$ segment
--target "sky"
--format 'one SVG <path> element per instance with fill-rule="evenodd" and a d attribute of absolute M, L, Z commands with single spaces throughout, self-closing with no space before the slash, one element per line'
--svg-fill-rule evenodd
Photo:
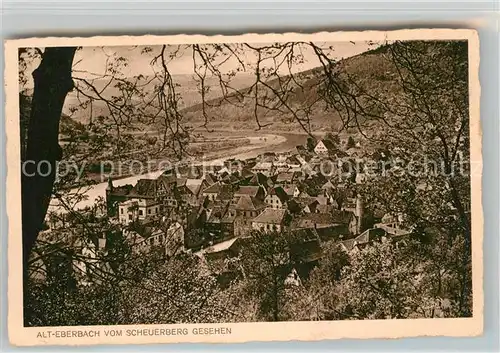
<path fill-rule="evenodd" d="M 75 56 L 73 68 L 75 77 L 91 78 L 105 74 L 106 63 L 117 62 L 112 58 L 124 57 L 128 65 L 119 69 L 120 75 L 124 77 L 131 77 L 141 75 L 148 76 L 154 74 L 154 70 L 158 70 L 159 66 L 151 66 L 151 60 L 160 53 L 161 46 L 152 47 L 150 53 L 144 53 L 143 47 L 106 46 L 108 47 L 84 47 L 78 50 Z M 172 75 L 194 75 L 193 54 L 191 47 L 184 47 L 178 50 L 178 46 L 167 46 L 166 52 L 173 55 L 176 51 L 175 57 L 169 61 L 167 67 Z M 376 47 L 375 45 L 364 42 L 351 42 L 314 43 L 324 48 L 333 47 L 333 51 L 328 50 L 329 56 L 333 59 L 340 59 L 350 57 Z M 294 64 L 293 71 L 298 72 L 320 66 L 320 62 L 310 46 L 302 48 L 301 53 L 305 59 L 299 64 Z M 257 52 L 247 49 L 239 53 L 239 57 L 248 65 L 247 74 L 253 74 L 252 65 L 257 62 Z M 224 63 L 223 69 L 229 71 L 238 67 L 238 60 L 233 56 Z M 31 71 L 38 66 L 40 60 L 35 60 L 28 65 L 27 76 L 31 77 Z M 274 67 L 276 65 L 270 60 L 266 60 L 262 66 Z M 32 88 L 32 81 L 26 85 Z M 257 48 L 260 44 L 251 44 Z"/>
<path fill-rule="evenodd" d="M 74 69 L 99 73 L 103 73 L 107 57 L 110 55 L 122 56 L 128 59 L 128 68 L 124 70 L 125 75 L 136 76 L 140 74 L 146 75 L 151 74 L 152 71 L 150 63 L 153 57 L 159 53 L 160 47 L 153 47 L 153 51 L 148 54 L 141 53 L 143 47 L 86 47 L 76 53 Z M 334 49 L 330 56 L 336 60 L 356 55 L 370 49 L 370 45 L 365 42 L 338 42 L 336 43 L 318 43 L 323 47 L 332 46 Z M 175 58 L 169 62 L 168 67 L 172 74 L 194 74 L 192 50 L 183 48 L 177 54 Z M 295 65 L 294 69 L 298 71 L 304 71 L 321 65 L 311 47 L 307 47 L 307 49 L 302 51 L 304 58 L 304 63 L 299 65 Z M 257 55 L 249 49 L 244 55 L 246 60 L 249 64 L 257 61 Z M 225 66 L 229 70 L 238 66 L 237 60 L 234 58 Z M 175 47 L 171 47 L 170 53 L 173 53 Z"/>

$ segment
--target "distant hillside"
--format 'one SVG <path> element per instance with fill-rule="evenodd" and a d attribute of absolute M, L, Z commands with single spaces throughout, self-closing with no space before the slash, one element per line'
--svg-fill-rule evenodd
<path fill-rule="evenodd" d="M 84 123 L 88 123 L 91 116 L 95 117 L 100 115 L 105 116 L 109 116 L 109 111 L 105 102 L 96 100 L 91 105 L 82 106 L 82 102 L 86 102 L 86 98 L 74 91 L 69 93 L 66 99 L 63 111 L 75 120 Z M 173 82 L 176 86 L 176 93 L 181 97 L 180 108 L 196 105 L 201 102 L 201 96 L 199 92 L 198 84 L 193 75 L 172 75 Z M 90 83 L 99 91 L 103 90 L 102 95 L 109 99 L 114 95 L 121 95 L 120 91 L 111 84 L 109 86 L 109 80 L 103 79 L 95 79 Z M 160 83 L 152 76 L 143 76 L 138 79 L 137 84 L 146 94 L 146 96 L 153 92 L 155 84 Z M 217 97 L 222 94 L 216 83 L 219 78 L 211 77 L 206 79 L 206 85 L 213 87 L 206 95 L 209 100 Z M 248 85 L 251 79 L 251 75 L 242 75 L 235 79 L 232 83 L 238 90 Z M 135 82 L 136 78 L 130 78 L 129 81 Z M 78 111 L 71 111 L 78 107 Z"/>
<path fill-rule="evenodd" d="M 259 100 L 266 99 L 269 107 L 276 107 L 273 109 L 255 108 L 255 101 L 252 96 L 254 87 L 250 88 L 255 78 L 254 74 L 236 75 L 231 82 L 231 86 L 239 90 L 240 94 L 233 94 L 223 98 L 217 77 L 206 78 L 206 85 L 211 88 L 206 94 L 205 111 L 209 118 L 209 127 L 213 129 L 253 129 L 257 127 L 255 116 L 256 110 L 261 125 L 266 125 L 269 130 L 288 132 L 304 132 L 301 127 L 290 113 L 277 100 L 272 90 L 286 91 L 285 100 L 287 105 L 302 114 L 306 111 L 310 112 L 311 131 L 322 132 L 340 127 L 341 121 L 337 112 L 328 108 L 320 98 L 320 93 L 324 86 L 325 78 L 322 67 L 296 74 L 293 80 L 288 76 L 266 82 L 272 89 L 259 84 L 258 89 Z M 395 77 L 396 73 L 385 56 L 388 47 L 384 46 L 340 61 L 336 64 L 365 86 L 377 91 L 391 89 L 391 80 Z M 205 119 L 197 82 L 192 75 L 173 75 L 173 81 L 177 86 L 176 91 L 182 98 L 184 123 L 195 127 L 203 125 Z M 108 116 L 109 112 L 105 103 L 97 100 L 81 107 L 86 98 L 74 91 L 67 96 L 63 110 L 62 129 L 74 127 L 70 124 L 87 124 L 92 116 Z M 120 93 L 118 89 L 109 84 L 107 80 L 97 79 L 91 82 L 98 91 L 103 90 L 103 95 L 109 98 Z M 147 94 L 152 92 L 157 81 L 152 80 L 153 77 L 141 77 L 137 82 Z M 76 112 L 74 107 L 80 107 Z M 276 108 L 277 103 L 282 107 Z"/>
<path fill-rule="evenodd" d="M 272 89 L 259 84 L 258 89 L 259 100 L 266 99 L 268 108 L 280 104 L 275 98 L 273 90 L 287 92 L 285 96 L 286 103 L 295 111 L 303 112 L 310 109 L 311 131 L 327 131 L 341 126 L 341 120 L 337 112 L 328 110 L 324 102 L 320 99 L 320 90 L 324 88 L 325 78 L 323 68 L 319 67 L 295 75 L 294 80 L 286 76 L 266 82 Z M 229 97 L 212 99 L 205 106 L 205 112 L 210 118 L 208 127 L 217 128 L 252 129 L 256 128 L 254 91 L 248 88 L 238 91 L 242 94 L 233 94 Z M 336 65 L 349 75 L 355 78 L 365 86 L 377 90 L 391 90 L 390 82 L 397 74 L 385 57 L 388 47 L 384 46 L 340 61 Z M 268 125 L 268 129 L 286 131 L 302 131 L 302 127 L 294 120 L 294 116 L 282 106 L 280 111 L 258 107 L 257 114 L 261 125 Z M 201 103 L 187 108 L 183 110 L 186 120 L 193 125 L 202 124 L 205 119 L 203 115 L 203 106 Z"/>

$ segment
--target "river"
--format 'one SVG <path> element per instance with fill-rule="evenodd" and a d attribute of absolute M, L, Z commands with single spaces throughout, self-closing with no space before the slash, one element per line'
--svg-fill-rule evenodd
<path fill-rule="evenodd" d="M 258 136 L 248 136 L 249 145 L 237 147 L 229 153 L 224 153 L 223 157 L 217 156 L 208 157 L 201 160 L 193 161 L 192 164 L 209 164 L 213 165 L 220 164 L 225 160 L 233 158 L 240 159 L 244 159 L 253 158 L 264 152 L 273 151 L 278 153 L 289 151 L 299 144 L 303 144 L 307 137 L 302 134 L 297 134 L 281 133 L 279 134 L 265 134 Z M 79 202 L 72 209 L 80 209 L 94 205 L 98 197 L 105 197 L 105 193 L 108 183 L 105 181 L 91 186 L 85 191 L 86 199 Z M 114 186 L 122 186 L 128 184 L 135 185 L 139 179 L 152 179 L 156 178 L 164 172 L 162 170 L 136 175 L 112 181 Z M 49 211 L 61 212 L 62 208 L 57 199 L 53 199 L 49 208 Z M 71 193 L 79 192 L 79 189 L 71 189 Z"/>

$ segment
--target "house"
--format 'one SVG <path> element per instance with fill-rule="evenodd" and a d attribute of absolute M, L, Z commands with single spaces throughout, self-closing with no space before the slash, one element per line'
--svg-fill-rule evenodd
<path fill-rule="evenodd" d="M 296 147 L 296 151 L 299 155 L 304 154 L 307 152 L 307 148 L 306 150 L 305 146 L 301 145 L 297 145 Z"/>
<path fill-rule="evenodd" d="M 230 213 L 231 215 L 234 209 L 235 218 L 234 223 L 234 235 L 237 236 L 245 235 L 252 230 L 252 221 L 262 210 L 266 208 L 266 204 L 262 201 L 258 199 L 251 197 L 247 195 L 244 195 L 239 198 L 235 206 L 231 206 Z"/>
<path fill-rule="evenodd" d="M 252 222 L 252 228 L 256 230 L 265 231 L 275 231 L 279 232 L 283 230 L 285 225 L 286 215 L 286 210 L 281 209 L 265 208 Z"/>
<path fill-rule="evenodd" d="M 286 208 L 287 202 L 289 199 L 289 197 L 282 187 L 272 187 L 274 188 L 270 188 L 264 201 L 267 204 L 272 208 L 278 209 L 282 209 Z"/>
<path fill-rule="evenodd" d="M 384 238 L 388 239 L 396 243 L 398 243 L 402 242 L 408 238 L 411 234 L 411 230 L 403 229 L 394 227 L 390 225 L 382 224 L 376 224 L 375 227 L 378 231 L 382 231 L 383 233 Z"/>
<path fill-rule="evenodd" d="M 284 282 L 284 285 L 287 286 L 294 286 L 298 287 L 302 285 L 302 283 L 297 271 L 294 267 L 290 273 L 289 273 Z"/>
<path fill-rule="evenodd" d="M 346 154 L 351 157 L 360 157 L 361 155 L 361 149 L 354 147 L 352 147 L 346 150 Z"/>
<path fill-rule="evenodd" d="M 361 220 L 351 211 L 338 210 L 334 210 L 330 216 L 333 223 L 338 224 L 342 224 L 348 227 L 349 232 L 352 234 L 359 234 L 360 228 L 360 224 Z"/>
<path fill-rule="evenodd" d="M 178 178 L 176 184 L 176 190 L 178 194 L 184 203 L 194 206 L 198 206 L 200 204 L 200 200 L 203 196 L 202 191 L 209 187 L 208 183 L 203 179 L 182 179 Z"/>
<path fill-rule="evenodd" d="M 84 240 L 79 240 L 75 249 L 79 248 L 80 255 L 73 259 L 72 263 L 76 277 L 80 285 L 89 285 L 96 282 L 96 280 L 103 279 L 107 273 L 108 274 L 112 275 L 112 270 L 108 262 L 103 259 L 107 257 L 107 250 L 106 246 L 107 242 L 105 237 L 99 237 L 92 240 L 88 239 Z"/>
<path fill-rule="evenodd" d="M 265 196 L 265 191 L 263 187 L 259 186 L 250 185 L 248 186 L 240 186 L 236 192 L 234 193 L 233 200 L 237 201 L 240 197 L 245 196 L 247 196 L 258 199 L 262 201 L 264 200 Z"/>
<path fill-rule="evenodd" d="M 308 213 L 294 219 L 294 228 L 310 228 L 325 227 L 332 226 L 336 223 L 332 219 L 331 215 L 316 213 Z"/>
<path fill-rule="evenodd" d="M 259 162 L 252 168 L 252 172 L 255 173 L 260 173 L 268 177 L 274 174 L 274 167 L 273 162 Z"/>
<path fill-rule="evenodd" d="M 332 241 L 336 241 L 344 239 L 349 236 L 349 232 L 347 227 L 342 224 L 331 224 L 333 225 L 321 226 L 317 226 L 314 228 L 319 238 L 323 242 Z"/>
<path fill-rule="evenodd" d="M 331 214 L 337 209 L 334 205 L 330 204 L 323 204 L 319 203 L 316 207 L 316 208 L 315 212 L 318 213 Z"/>
<path fill-rule="evenodd" d="M 307 214 L 313 213 L 317 213 L 316 210 L 319 204 L 318 200 L 314 198 L 310 198 L 308 199 L 304 199 L 303 205 L 303 212 Z"/>
<path fill-rule="evenodd" d="M 216 175 L 212 173 L 209 173 L 205 174 L 203 179 L 205 180 L 208 186 L 210 186 L 216 183 L 218 179 Z"/>
<path fill-rule="evenodd" d="M 302 164 L 299 160 L 296 155 L 293 155 L 286 158 L 286 163 L 287 163 L 289 168 L 292 169 L 296 169 L 300 168 Z"/>
<path fill-rule="evenodd" d="M 133 187 L 128 196 L 129 199 L 147 199 L 145 198 L 152 199 L 157 198 L 158 193 L 159 189 L 159 184 L 156 179 L 139 179 L 134 187 Z"/>
<path fill-rule="evenodd" d="M 348 239 L 344 240 L 339 242 L 341 243 L 339 243 L 341 247 L 346 253 L 350 254 L 355 252 L 359 249 L 356 247 L 356 243 L 355 239 Z"/>
<path fill-rule="evenodd" d="M 157 197 L 161 200 L 162 205 L 166 208 L 170 208 L 178 206 L 178 204 L 181 198 L 177 191 L 177 187 L 178 181 L 177 177 L 173 175 L 169 175 L 161 174 L 156 180 L 156 193 Z"/>
<path fill-rule="evenodd" d="M 323 190 L 323 192 L 316 197 L 317 200 L 320 205 L 332 205 L 336 204 L 335 200 L 332 195 L 328 194 L 327 192 Z"/>
<path fill-rule="evenodd" d="M 284 172 L 277 174 L 277 175 L 275 179 L 275 183 L 281 185 L 285 186 L 293 184 L 295 181 L 295 175 L 297 175 L 293 172 Z"/>
<path fill-rule="evenodd" d="M 330 180 L 329 180 L 321 186 L 321 189 L 325 192 L 329 194 L 333 193 L 334 192 L 336 188 Z"/>
<path fill-rule="evenodd" d="M 267 189 L 267 187 L 272 186 L 272 180 L 268 176 L 263 174 L 264 173 L 255 173 L 252 178 L 249 180 L 248 185 L 258 186 L 262 186 Z"/>
<path fill-rule="evenodd" d="M 149 218 L 156 217 L 160 215 L 161 207 L 160 203 L 154 199 L 140 198 L 138 199 L 131 199 L 123 202 L 119 204 L 118 211 L 118 217 L 120 223 L 126 225 L 132 222 L 137 221 L 143 221 Z"/>
<path fill-rule="evenodd" d="M 240 177 L 239 179 L 238 173 L 224 173 L 224 174 L 220 176 L 219 181 L 220 179 L 221 183 L 228 185 L 233 185 L 233 186 L 239 183 L 240 181 Z"/>
<path fill-rule="evenodd" d="M 128 195 L 133 188 L 133 185 L 129 184 L 121 186 L 114 186 L 110 177 L 108 180 L 108 185 L 105 192 L 106 194 L 106 202 L 108 215 L 115 216 L 118 208 L 118 204 L 128 199 Z"/>
<path fill-rule="evenodd" d="M 333 153 L 335 150 L 335 145 L 329 140 L 324 139 L 319 141 L 316 145 L 314 149 L 314 152 L 318 155 L 328 155 L 329 153 Z"/>
<path fill-rule="evenodd" d="M 234 232 L 235 227 L 236 213 L 234 210 L 228 209 L 228 210 L 222 218 L 221 221 L 221 234 L 223 239 L 227 239 L 235 235 L 235 230 Z"/>
<path fill-rule="evenodd" d="M 242 169 L 238 171 L 238 175 L 239 175 L 241 181 L 245 182 L 249 182 L 250 180 L 254 175 L 250 169 L 246 167 L 243 167 Z"/>
<path fill-rule="evenodd" d="M 237 256 L 237 249 L 236 245 L 238 238 L 231 238 L 233 239 L 226 240 L 222 242 L 215 244 L 203 249 L 203 254 L 209 262 L 220 259 L 226 259 Z"/>
<path fill-rule="evenodd" d="M 207 218 L 205 222 L 204 227 L 208 235 L 211 240 L 220 239 L 224 238 L 223 229 L 223 220 L 227 212 L 228 212 L 229 202 L 217 202 L 211 203 L 206 207 L 206 216 Z M 226 234 L 226 236 L 231 236 L 234 234 Z"/>
<path fill-rule="evenodd" d="M 404 215 L 401 213 L 397 214 L 391 213 L 385 213 L 381 220 L 381 224 L 383 224 L 390 227 L 397 228 L 401 228 L 402 225 L 404 221 Z"/>
<path fill-rule="evenodd" d="M 294 184 L 290 184 L 292 185 L 283 186 L 283 190 L 285 191 L 289 198 L 295 198 L 299 196 L 300 194 L 301 193 L 299 188 Z"/>
<path fill-rule="evenodd" d="M 259 156 L 259 161 L 262 162 L 272 162 L 276 160 L 277 160 L 277 154 L 274 152 L 267 151 L 269 152 L 265 152 Z"/>
<path fill-rule="evenodd" d="M 314 228 L 297 228 L 292 230 L 292 233 L 295 239 L 295 241 L 290 244 L 290 256 L 295 263 L 311 263 L 316 262 L 320 259 L 322 255 L 321 242 Z"/>
<path fill-rule="evenodd" d="M 218 182 L 208 187 L 202 191 L 202 195 L 203 197 L 207 197 L 209 201 L 214 201 L 218 198 L 220 193 L 222 193 L 223 189 L 223 185 Z"/>
<path fill-rule="evenodd" d="M 161 248 L 167 256 L 173 256 L 184 251 L 185 233 L 184 229 L 180 223 L 176 221 L 165 224 L 152 224 L 140 225 L 132 229 L 127 231 L 126 237 L 134 252 L 145 253 L 151 251 L 154 247 Z"/>
<path fill-rule="evenodd" d="M 354 240 L 355 242 L 355 246 L 359 248 L 360 249 L 362 249 L 371 244 L 375 241 L 381 241 L 385 233 L 382 229 L 375 228 L 371 228 L 366 230 L 355 238 Z"/>
<path fill-rule="evenodd" d="M 165 248 L 166 253 L 168 256 L 172 256 L 180 252 L 184 251 L 185 235 L 185 230 L 179 222 L 172 222 L 169 226 L 166 231 Z"/>

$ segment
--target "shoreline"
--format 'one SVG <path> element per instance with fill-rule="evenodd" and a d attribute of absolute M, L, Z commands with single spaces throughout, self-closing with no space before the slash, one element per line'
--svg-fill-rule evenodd
<path fill-rule="evenodd" d="M 243 159 L 252 158 L 251 156 L 260 154 L 264 150 L 275 150 L 278 145 L 286 145 L 288 140 L 286 136 L 274 134 L 266 134 L 258 136 L 249 136 L 250 142 L 249 146 L 241 146 L 227 153 L 228 151 L 221 151 L 213 152 L 208 159 L 198 158 L 190 162 L 196 164 L 202 164 L 206 163 L 215 164 L 220 164 L 225 160 L 234 158 Z M 88 186 L 88 190 L 84 193 L 88 198 L 78 202 L 73 206 L 73 210 L 78 210 L 93 205 L 99 197 L 104 197 L 108 183 L 107 181 L 103 181 L 96 184 Z M 162 174 L 164 170 L 150 170 L 146 173 L 142 173 L 137 175 L 129 175 L 112 179 L 114 186 L 121 186 L 129 184 L 136 184 L 139 179 L 151 179 L 156 178 Z M 57 202 L 57 200 L 52 199 L 49 208 L 49 212 L 67 212 Z M 71 193 L 76 193 L 80 191 L 81 187 L 73 187 L 67 191 Z M 189 162 L 184 160 L 177 163 Z"/>

